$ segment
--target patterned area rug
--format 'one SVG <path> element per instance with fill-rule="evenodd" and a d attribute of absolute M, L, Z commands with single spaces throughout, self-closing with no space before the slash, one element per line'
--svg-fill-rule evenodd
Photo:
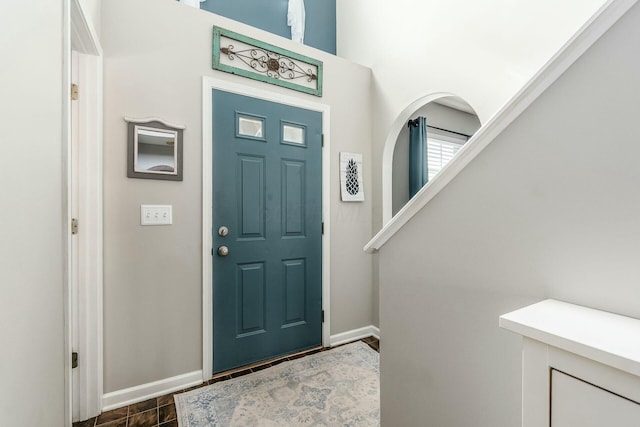
<path fill-rule="evenodd" d="M 361 341 L 277 365 L 255 373 L 224 381 L 175 396 L 178 423 L 180 427 L 229 426 L 379 426 L 379 354 Z"/>

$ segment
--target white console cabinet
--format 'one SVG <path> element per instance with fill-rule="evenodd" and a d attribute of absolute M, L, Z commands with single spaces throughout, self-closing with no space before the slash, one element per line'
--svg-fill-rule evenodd
<path fill-rule="evenodd" d="M 501 316 L 499 326 L 523 336 L 522 367 L 522 402 L 523 406 L 522 427 L 640 427 L 640 320 L 562 302 L 553 300 L 547 300 Z"/>

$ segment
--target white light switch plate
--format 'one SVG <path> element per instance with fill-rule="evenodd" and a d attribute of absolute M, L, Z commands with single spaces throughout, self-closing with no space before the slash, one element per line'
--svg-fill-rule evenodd
<path fill-rule="evenodd" d="M 172 205 L 141 205 L 141 225 L 145 226 L 148 225 L 168 225 L 172 224 Z"/>

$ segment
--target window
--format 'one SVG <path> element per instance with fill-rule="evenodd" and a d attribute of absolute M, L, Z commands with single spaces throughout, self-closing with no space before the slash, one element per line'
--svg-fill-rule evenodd
<path fill-rule="evenodd" d="M 236 113 L 236 137 L 266 141 L 265 122 L 265 118 L 258 116 L 237 112 Z"/>
<path fill-rule="evenodd" d="M 427 135 L 428 178 L 429 181 L 454 157 L 459 150 L 466 142 L 468 138 L 463 136 L 448 133 L 434 130 L 428 128 Z"/>
<path fill-rule="evenodd" d="M 282 143 L 286 144 L 301 145 L 306 145 L 305 136 L 305 126 L 281 121 L 282 131 Z"/>

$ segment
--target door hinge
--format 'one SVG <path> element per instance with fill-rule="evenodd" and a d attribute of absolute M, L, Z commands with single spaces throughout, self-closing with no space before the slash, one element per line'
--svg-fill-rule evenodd
<path fill-rule="evenodd" d="M 324 222 L 322 222 L 321 227 L 321 234 L 324 234 Z"/>
<path fill-rule="evenodd" d="M 323 309 L 321 312 L 321 320 L 323 324 L 325 321 L 325 313 Z"/>
<path fill-rule="evenodd" d="M 71 85 L 71 100 L 78 100 L 79 98 L 79 88 L 77 84 L 73 83 Z"/>
<path fill-rule="evenodd" d="M 72 368 L 77 368 L 78 366 L 78 353 L 76 352 L 72 352 Z"/>
<path fill-rule="evenodd" d="M 324 147 L 324 144 L 325 136 L 323 133 L 321 136 L 321 146 Z"/>
<path fill-rule="evenodd" d="M 76 218 L 72 218 L 71 223 L 71 231 L 72 235 L 74 235 L 78 234 L 78 219 Z"/>

